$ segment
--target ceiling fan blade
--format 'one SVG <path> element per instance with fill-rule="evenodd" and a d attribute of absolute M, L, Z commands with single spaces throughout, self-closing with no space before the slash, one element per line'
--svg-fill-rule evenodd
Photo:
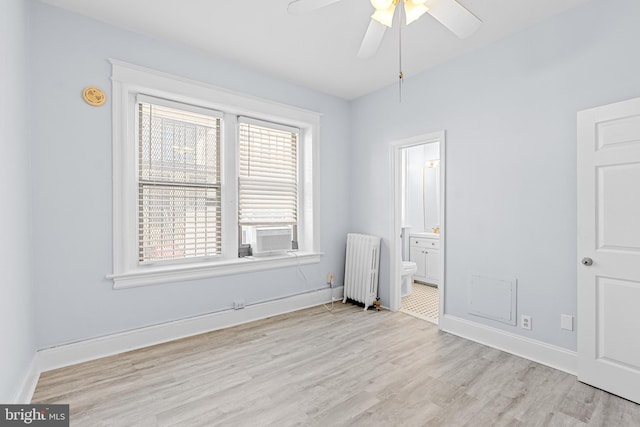
<path fill-rule="evenodd" d="M 290 2 L 287 8 L 287 12 L 292 15 L 301 15 L 337 2 L 341 0 L 295 0 Z"/>
<path fill-rule="evenodd" d="M 374 19 L 371 20 L 361 44 L 357 57 L 363 59 L 369 58 L 375 55 L 379 47 L 387 27 Z"/>
<path fill-rule="evenodd" d="M 473 34 L 483 22 L 474 15 L 463 6 L 455 0 L 432 0 L 426 3 L 429 8 L 427 12 L 446 27 L 457 36 L 462 39 L 466 38 Z"/>

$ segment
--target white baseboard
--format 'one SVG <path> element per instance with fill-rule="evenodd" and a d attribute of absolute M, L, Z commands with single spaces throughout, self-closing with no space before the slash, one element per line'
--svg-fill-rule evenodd
<path fill-rule="evenodd" d="M 247 306 L 238 310 L 228 310 L 143 328 L 107 336 L 45 349 L 38 351 L 38 366 L 39 372 L 43 372 L 158 344 L 266 318 L 274 316 L 316 306 L 342 297 L 343 287 L 322 289 L 267 302 Z"/>
<path fill-rule="evenodd" d="M 446 314 L 440 318 L 440 329 L 446 332 L 486 345 L 568 373 L 576 376 L 577 368 L 577 353 L 572 351 L 491 327 Z"/>
<path fill-rule="evenodd" d="M 38 368 L 37 357 L 35 353 L 25 376 L 19 390 L 18 390 L 12 403 L 17 404 L 27 404 L 31 403 L 32 398 L 39 379 L 40 372 Z"/>

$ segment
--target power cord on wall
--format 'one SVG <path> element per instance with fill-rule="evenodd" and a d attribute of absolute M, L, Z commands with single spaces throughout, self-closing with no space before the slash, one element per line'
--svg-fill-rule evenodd
<path fill-rule="evenodd" d="M 287 251 L 292 254 L 296 257 L 296 261 L 297 272 L 298 276 L 302 278 L 307 288 L 311 287 L 307 278 L 304 272 L 301 268 L 300 261 L 297 254 L 293 251 Z M 327 311 L 334 311 L 333 282 L 333 275 L 331 272 L 329 283 L 331 291 L 331 302 L 330 306 L 326 303 L 322 304 Z M 316 288 L 311 290 L 317 294 L 321 290 L 320 288 Z"/>

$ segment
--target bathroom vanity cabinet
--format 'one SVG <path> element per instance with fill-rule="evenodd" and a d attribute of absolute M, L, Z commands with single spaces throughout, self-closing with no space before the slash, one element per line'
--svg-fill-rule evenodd
<path fill-rule="evenodd" d="M 440 242 L 439 238 L 429 238 L 416 235 L 410 235 L 410 261 L 415 262 L 417 266 L 417 270 L 413 277 L 415 281 L 436 285 L 439 285 L 440 269 Z"/>

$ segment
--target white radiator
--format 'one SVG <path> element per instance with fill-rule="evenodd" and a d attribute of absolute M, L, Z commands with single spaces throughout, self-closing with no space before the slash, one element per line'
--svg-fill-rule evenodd
<path fill-rule="evenodd" d="M 365 312 L 369 306 L 373 305 L 377 295 L 380 251 L 380 237 L 354 233 L 347 233 L 347 240 L 344 283 L 344 294 L 343 303 L 350 299 L 364 304 Z"/>

